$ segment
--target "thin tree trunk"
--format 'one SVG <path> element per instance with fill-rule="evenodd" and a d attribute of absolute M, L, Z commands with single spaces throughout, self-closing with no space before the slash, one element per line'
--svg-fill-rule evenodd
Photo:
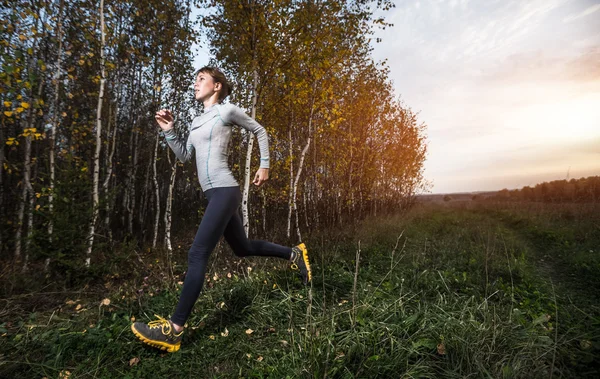
<path fill-rule="evenodd" d="M 249 236 L 249 226 L 248 203 L 249 188 L 251 177 L 250 175 L 251 171 L 251 160 L 254 137 L 253 133 L 248 133 L 248 144 L 245 168 L 245 177 L 242 201 L 242 210 L 244 230 L 247 236 Z M 251 117 L 255 120 L 256 114 L 257 95 L 258 77 L 258 71 L 255 69 L 253 73 L 253 84 L 252 88 L 253 94 L 251 112 Z"/>
<path fill-rule="evenodd" d="M 288 134 L 289 143 L 290 165 L 290 179 L 288 201 L 288 208 L 287 227 L 287 231 L 286 235 L 289 239 L 291 235 L 291 220 L 293 208 L 293 190 L 292 192 L 294 175 L 293 172 L 293 150 L 292 131 L 293 121 L 294 121 L 292 112 L 292 123 L 289 127 Z"/>
<path fill-rule="evenodd" d="M 266 204 L 267 204 L 266 195 L 264 189 L 261 189 L 261 194 L 263 202 L 262 203 L 262 217 L 263 233 L 266 237 L 267 229 L 267 219 L 266 215 L 267 211 Z"/>
<path fill-rule="evenodd" d="M 21 248 L 22 231 L 25 212 L 25 204 L 26 204 L 28 195 L 31 196 L 30 187 L 31 155 L 31 136 L 28 135 L 25 139 L 25 151 L 22 190 L 21 198 L 19 202 L 18 221 L 18 226 L 16 234 L 15 249 L 15 260 L 19 261 L 22 253 Z M 27 257 L 23 266 L 24 268 L 27 263 Z M 26 244 L 25 253 L 27 256 L 27 246 Z"/>
<path fill-rule="evenodd" d="M 138 223 L 141 229 L 143 236 L 145 230 L 144 219 L 145 215 L 147 211 L 149 200 L 148 202 L 149 194 L 148 196 L 150 184 L 150 169 L 153 163 L 151 159 L 148 162 L 148 163 L 144 177 L 144 188 L 142 196 L 140 200 L 140 205 L 138 215 Z"/>
<path fill-rule="evenodd" d="M 308 132 L 308 137 L 307 142 L 301 153 L 300 160 L 298 166 L 298 170 L 295 177 L 292 190 L 292 201 L 294 211 L 296 214 L 296 231 L 300 242 L 302 240 L 299 225 L 298 216 L 297 212 L 298 212 L 296 199 L 297 189 L 298 184 L 303 168 L 304 160 L 307 152 L 310 146 L 312 139 L 312 125 L 314 113 L 314 107 L 316 84 L 316 80 L 313 85 L 313 93 L 311 101 L 311 108 L 309 117 Z"/>
<path fill-rule="evenodd" d="M 132 125 L 132 133 L 130 137 L 131 155 L 130 165 L 128 169 L 127 178 L 128 181 L 123 202 L 124 209 L 127 214 L 127 229 L 130 236 L 133 236 L 133 222 L 135 207 L 135 201 L 136 197 L 135 190 L 135 180 L 137 175 L 138 145 L 139 134 L 137 130 L 138 117 L 137 102 L 139 98 L 139 89 L 141 86 L 142 75 L 142 70 L 139 68 L 138 73 L 137 88 L 135 85 L 136 81 L 134 79 L 133 91 L 131 97 L 136 99 L 133 103 L 133 111 L 134 113 Z"/>
<path fill-rule="evenodd" d="M 307 198 L 306 194 L 308 191 L 307 186 L 308 188 L 307 183 L 305 179 L 304 183 L 303 200 L 304 211 L 305 221 L 305 225 L 308 230 L 309 228 L 308 213 L 307 202 Z"/>
<path fill-rule="evenodd" d="M 102 125 L 101 114 L 104 96 L 105 74 L 105 57 L 104 48 L 105 44 L 104 23 L 104 0 L 100 0 L 101 50 L 101 69 L 100 88 L 98 100 L 97 113 L 96 146 L 94 158 L 93 187 L 92 219 L 90 223 L 88 237 L 88 246 L 85 263 L 86 267 L 90 266 L 95 230 L 95 226 L 98 216 L 99 196 L 98 192 L 99 180 L 99 161 L 101 149 L 101 133 Z"/>
<path fill-rule="evenodd" d="M 153 164 L 153 180 L 155 192 L 155 197 L 156 203 L 154 228 L 152 248 L 154 249 L 156 246 L 158 236 L 158 232 L 160 215 L 160 194 L 158 181 L 157 176 L 157 169 L 156 164 L 158 157 L 157 158 L 158 150 L 159 139 L 159 135 L 160 134 L 156 133 L 156 140 L 154 149 Z"/>
<path fill-rule="evenodd" d="M 30 239 L 32 232 L 33 206 L 34 196 L 30 178 L 31 178 L 31 136 L 35 133 L 35 129 L 32 130 L 34 122 L 34 108 L 35 96 L 32 89 L 30 95 L 31 103 L 28 109 L 27 122 L 24 126 L 23 130 L 25 137 L 25 149 L 22 197 L 20 199 L 18 219 L 18 227 L 16 235 L 15 256 L 15 260 L 19 260 L 22 254 L 21 247 L 22 232 L 25 213 L 25 204 L 27 201 L 27 212 L 28 222 L 27 235 L 25 243 L 25 257 L 22 268 L 24 272 L 27 268 Z M 28 71 L 30 75 L 33 73 L 35 60 L 29 57 L 28 64 Z M 40 81 L 37 98 L 41 97 L 43 85 L 43 81 Z M 33 46 L 34 53 L 37 48 L 37 40 L 35 40 Z M 38 28 L 39 17 L 36 19 L 35 28 Z M 36 56 L 32 54 L 31 57 Z"/>
<path fill-rule="evenodd" d="M 130 183 L 129 197 L 128 204 L 128 230 L 130 235 L 133 235 L 133 222 L 136 203 L 136 184 L 137 168 L 139 149 L 138 143 L 139 139 L 139 133 L 137 130 L 136 126 L 134 126 L 134 145 L 133 162 L 131 170 Z"/>
<path fill-rule="evenodd" d="M 172 251 L 171 236 L 172 206 L 173 192 L 175 181 L 177 165 L 177 158 L 173 164 L 170 158 L 169 152 L 167 149 L 167 155 L 169 162 L 172 166 L 171 175 L 168 190 L 168 194 L 167 198 L 164 218 L 165 226 L 165 243 L 168 253 L 168 258 L 170 258 Z"/>
<path fill-rule="evenodd" d="M 56 134 L 58 119 L 60 113 L 59 108 L 59 99 L 61 75 L 62 63 L 61 59 L 62 57 L 62 13 L 64 4 L 64 0 L 61 0 L 59 5 L 57 38 L 59 42 L 57 57 L 57 68 L 53 77 L 54 91 L 53 112 L 51 124 L 49 161 L 50 177 L 48 201 L 48 210 L 49 214 L 48 233 L 50 244 L 53 240 L 54 214 L 54 201 L 55 179 L 55 160 Z M 50 257 L 45 259 L 44 270 L 47 273 L 50 262 Z"/>
<path fill-rule="evenodd" d="M 107 200 L 109 200 L 108 191 L 109 193 L 109 185 L 112 178 L 113 164 L 113 159 L 115 151 L 116 146 L 116 142 L 117 128 L 116 126 L 118 110 L 118 101 L 117 101 L 114 119 L 114 121 L 112 115 L 112 106 L 109 106 L 109 119 L 107 129 L 107 138 L 110 138 L 111 124 L 115 124 L 112 131 L 112 140 L 110 146 L 110 152 L 107 156 L 107 161 L 106 165 L 107 169 L 105 179 L 103 183 L 103 193 L 106 198 L 105 211 L 105 222 L 104 220 L 105 227 L 108 233 L 109 239 L 112 243 L 112 230 L 110 226 L 111 202 Z"/>

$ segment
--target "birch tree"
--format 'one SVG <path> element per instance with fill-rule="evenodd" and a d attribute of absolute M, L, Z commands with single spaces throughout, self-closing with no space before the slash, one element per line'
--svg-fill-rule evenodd
<path fill-rule="evenodd" d="M 100 155 L 102 144 L 102 109 L 104 97 L 105 75 L 105 55 L 104 50 L 105 42 L 104 19 L 104 0 L 100 0 L 99 13 L 100 11 L 100 26 L 101 42 L 100 49 L 101 57 L 100 64 L 101 70 L 100 85 L 97 108 L 96 119 L 96 145 L 93 163 L 93 186 L 92 216 L 89 227 L 88 240 L 88 247 L 86 255 L 85 265 L 88 267 L 90 266 L 96 222 L 98 218 L 99 210 L 99 189 Z"/>

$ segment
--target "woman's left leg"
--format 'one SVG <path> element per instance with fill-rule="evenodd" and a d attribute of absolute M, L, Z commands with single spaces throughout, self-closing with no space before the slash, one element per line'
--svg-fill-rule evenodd
<path fill-rule="evenodd" d="M 241 257 L 253 256 L 274 257 L 285 259 L 292 262 L 292 269 L 299 270 L 303 282 L 307 284 L 311 281 L 312 275 L 306 246 L 302 243 L 292 248 L 261 240 L 251 240 L 247 238 L 240 215 L 236 210 L 229 221 L 224 232 L 224 237 L 232 249 L 235 255 Z M 238 191 L 241 201 L 241 193 Z"/>
<path fill-rule="evenodd" d="M 238 212 L 236 210 L 228 223 L 223 234 L 225 239 L 232 249 L 235 255 L 241 257 L 253 256 L 274 257 L 290 260 L 292 252 L 292 248 L 261 240 L 249 240 L 246 236 L 242 221 Z"/>

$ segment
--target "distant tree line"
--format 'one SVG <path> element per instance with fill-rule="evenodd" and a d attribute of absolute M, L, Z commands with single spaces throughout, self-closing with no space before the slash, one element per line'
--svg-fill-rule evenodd
<path fill-rule="evenodd" d="M 600 201 L 600 176 L 591 176 L 591 177 L 567 180 L 559 180 L 537 184 L 534 187 L 526 186 L 520 189 L 510 190 L 504 189 L 491 196 L 487 196 L 475 195 L 472 199 L 476 200 L 480 199 L 506 201 L 527 201 L 546 202 L 550 203 L 555 202 L 579 202 L 583 203 Z"/>

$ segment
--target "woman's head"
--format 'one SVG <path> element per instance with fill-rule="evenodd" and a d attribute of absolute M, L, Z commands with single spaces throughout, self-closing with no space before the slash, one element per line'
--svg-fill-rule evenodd
<path fill-rule="evenodd" d="M 196 72 L 196 81 L 194 86 L 196 99 L 203 102 L 211 97 L 216 93 L 217 94 L 218 102 L 222 102 L 231 92 L 231 86 L 226 79 L 222 71 L 215 67 L 205 66 Z"/>

